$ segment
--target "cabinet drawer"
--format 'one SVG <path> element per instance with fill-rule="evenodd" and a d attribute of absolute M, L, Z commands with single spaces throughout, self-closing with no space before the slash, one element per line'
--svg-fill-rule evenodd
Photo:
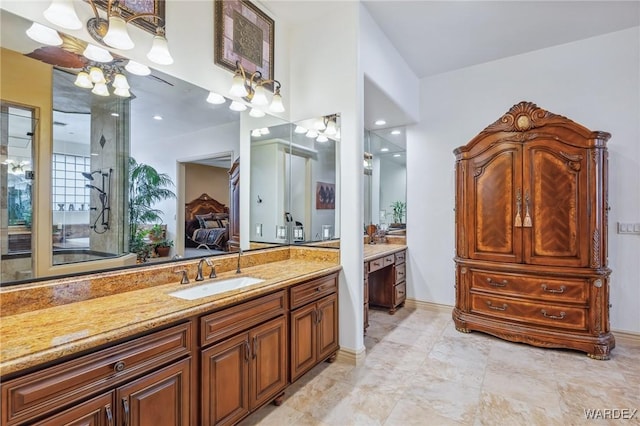
<path fill-rule="evenodd" d="M 406 284 L 407 283 L 403 282 L 394 286 L 394 305 L 397 305 L 403 302 L 406 298 Z"/>
<path fill-rule="evenodd" d="M 2 390 L 3 424 L 12 425 L 69 405 L 93 393 L 116 386 L 135 376 L 151 371 L 175 359 L 189 354 L 191 350 L 191 323 L 186 323 L 145 336 L 100 351 L 3 383 Z"/>
<path fill-rule="evenodd" d="M 401 282 L 405 281 L 406 270 L 406 266 L 405 264 L 395 265 L 395 283 L 398 284 Z"/>
<path fill-rule="evenodd" d="M 405 263 L 406 257 L 406 251 L 403 251 L 395 253 L 395 264 L 397 265 L 403 263 Z"/>
<path fill-rule="evenodd" d="M 524 297 L 544 300 L 564 302 L 586 303 L 588 292 L 588 283 L 586 280 L 574 279 L 554 279 L 531 277 L 517 275 L 496 273 L 484 271 L 472 271 L 471 287 L 475 290 L 479 290 L 507 296 Z"/>
<path fill-rule="evenodd" d="M 221 340 L 246 330 L 253 326 L 280 315 L 286 313 L 286 290 L 282 290 L 277 292 L 251 300 L 229 308 L 224 309 L 202 317 L 200 321 L 201 327 L 200 343 L 202 347 Z"/>
<path fill-rule="evenodd" d="M 337 274 L 332 274 L 332 275 L 314 280 L 294 286 L 290 290 L 290 296 L 291 310 L 319 299 L 327 295 L 337 291 Z"/>
<path fill-rule="evenodd" d="M 534 303 L 526 301 L 503 298 L 496 296 L 472 294 L 471 299 L 471 308 L 472 312 L 501 319 L 525 323 L 548 326 L 554 328 L 563 328 L 577 330 L 587 330 L 587 310 L 583 308 L 542 303 Z"/>
<path fill-rule="evenodd" d="M 386 256 L 372 260 L 369 263 L 369 272 L 372 272 L 378 270 L 387 266 L 395 263 L 395 257 L 393 254 Z"/>

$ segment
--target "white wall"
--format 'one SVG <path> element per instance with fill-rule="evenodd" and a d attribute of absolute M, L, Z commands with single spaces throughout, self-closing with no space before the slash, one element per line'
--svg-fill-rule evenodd
<path fill-rule="evenodd" d="M 636 235 L 617 235 L 615 225 L 617 221 L 640 222 L 640 27 L 630 29 L 521 55 L 423 79 L 421 83 L 421 117 L 419 123 L 408 130 L 408 242 L 409 246 L 408 295 L 419 300 L 454 305 L 454 160 L 453 149 L 464 144 L 507 111 L 513 105 L 523 100 L 534 102 L 541 108 L 567 117 L 593 130 L 609 131 L 612 135 L 608 145 L 610 154 L 609 201 L 612 209 L 609 215 L 609 264 L 613 271 L 611 282 L 611 325 L 613 329 L 640 332 L 640 237 Z"/>
<path fill-rule="evenodd" d="M 362 163 L 363 153 L 363 132 L 362 99 L 363 75 L 359 72 L 358 27 L 360 6 L 357 2 L 345 1 L 335 1 L 328 7 L 326 16 L 306 16 L 290 28 L 289 43 L 291 87 L 291 122 L 315 116 L 341 113 L 341 140 L 339 144 L 339 169 L 337 178 L 336 208 L 340 213 L 340 221 L 336 224 L 341 240 L 341 261 L 343 268 L 340 278 L 340 344 L 342 348 L 358 353 L 364 351 L 362 329 L 363 319 L 362 315 L 363 293 L 362 197 L 363 183 Z"/>

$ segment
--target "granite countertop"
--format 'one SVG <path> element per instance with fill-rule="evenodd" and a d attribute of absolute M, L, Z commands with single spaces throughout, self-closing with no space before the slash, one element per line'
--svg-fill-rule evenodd
<path fill-rule="evenodd" d="M 407 249 L 407 245 L 397 244 L 391 244 L 386 243 L 382 244 L 364 244 L 364 261 L 366 262 L 381 257 L 401 251 Z"/>
<path fill-rule="evenodd" d="M 219 273 L 217 280 L 242 276 L 252 276 L 265 281 L 237 290 L 232 290 L 219 294 L 190 301 L 171 296 L 167 293 L 211 282 L 211 280 L 183 285 L 177 282 L 127 291 L 62 305 L 49 307 L 2 317 L 0 324 L 0 335 L 2 339 L 0 350 L 0 377 L 74 354 L 220 308 L 281 289 L 303 281 L 339 271 L 341 266 L 332 262 L 296 258 L 284 260 L 244 268 L 239 276 L 233 271 Z"/>

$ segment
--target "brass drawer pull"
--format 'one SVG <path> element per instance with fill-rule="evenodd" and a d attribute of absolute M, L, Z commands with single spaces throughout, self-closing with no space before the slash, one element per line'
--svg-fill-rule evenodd
<path fill-rule="evenodd" d="M 565 318 L 566 314 L 565 312 L 560 312 L 560 314 L 559 316 L 549 315 L 547 314 L 546 310 L 541 310 L 541 314 L 546 318 L 556 320 L 562 320 Z"/>
<path fill-rule="evenodd" d="M 566 288 L 566 286 L 562 285 L 558 288 L 560 289 L 552 289 L 548 288 L 546 284 L 542 284 L 541 286 L 542 290 L 549 293 L 560 294 L 565 292 Z"/>
<path fill-rule="evenodd" d="M 403 291 L 399 291 L 398 293 L 399 295 L 403 295 L 406 293 Z"/>
<path fill-rule="evenodd" d="M 129 426 L 130 416 L 129 408 L 128 397 L 123 397 L 122 400 L 123 411 L 124 411 L 123 415 L 124 419 L 123 426 Z"/>
<path fill-rule="evenodd" d="M 108 426 L 113 426 L 113 414 L 110 405 L 106 405 L 105 408 L 106 415 L 108 424 Z"/>
<path fill-rule="evenodd" d="M 323 289 L 321 286 L 316 288 L 316 292 L 321 292 Z"/>
<path fill-rule="evenodd" d="M 499 306 L 493 306 L 491 301 L 488 301 L 486 302 L 489 308 L 493 310 L 504 311 L 505 312 L 508 306 L 505 302 L 501 307 Z"/>
<path fill-rule="evenodd" d="M 379 265 L 381 264 L 376 261 L 374 261 L 373 264 L 375 266 L 381 266 Z"/>
<path fill-rule="evenodd" d="M 250 348 L 249 344 L 247 340 L 245 340 L 244 343 L 244 347 L 245 347 L 244 351 L 245 361 L 248 362 L 250 357 Z"/>
<path fill-rule="evenodd" d="M 125 362 L 123 361 L 119 361 L 114 364 L 114 372 L 120 372 L 124 370 L 125 368 Z"/>
<path fill-rule="evenodd" d="M 491 278 L 487 278 L 487 283 L 492 286 L 497 287 L 507 287 L 505 286 L 509 283 L 508 282 L 507 280 L 503 280 L 500 283 L 492 280 Z"/>

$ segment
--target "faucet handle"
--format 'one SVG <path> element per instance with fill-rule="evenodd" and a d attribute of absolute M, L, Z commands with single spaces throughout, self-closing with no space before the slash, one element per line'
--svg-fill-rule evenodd
<path fill-rule="evenodd" d="M 217 278 L 216 270 L 215 268 L 215 264 L 211 263 L 211 265 L 210 263 L 211 269 L 209 277 L 210 279 L 215 278 Z"/>
<path fill-rule="evenodd" d="M 187 284 L 189 283 L 189 279 L 187 274 L 187 270 L 185 269 L 178 269 L 180 270 L 175 270 L 174 273 L 182 273 L 182 275 L 180 283 L 183 284 Z"/>

